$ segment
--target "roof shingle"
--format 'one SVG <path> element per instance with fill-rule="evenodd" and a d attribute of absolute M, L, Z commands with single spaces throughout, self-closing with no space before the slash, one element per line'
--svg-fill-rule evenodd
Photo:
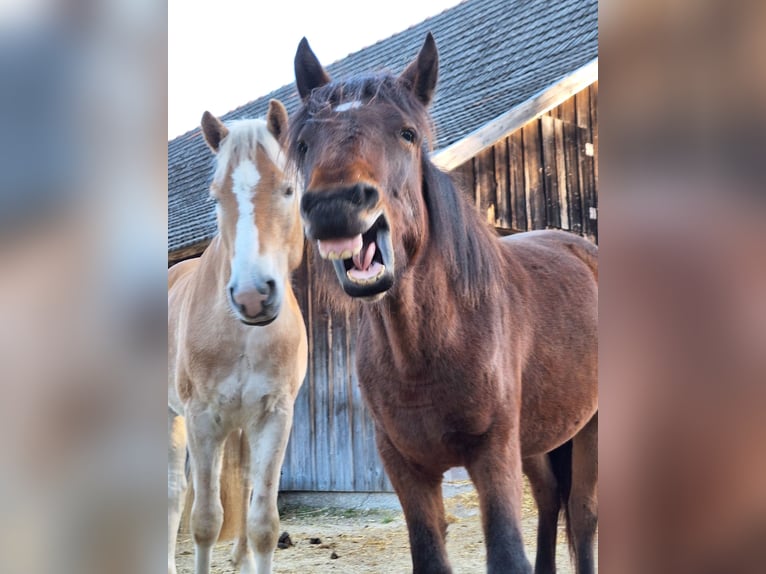
<path fill-rule="evenodd" d="M 355 73 L 388 70 L 398 73 L 416 56 L 428 31 L 433 32 L 439 51 L 440 70 L 438 84 L 431 111 L 436 129 L 435 150 L 443 149 L 591 61 L 598 56 L 598 0 L 467 0 L 454 7 L 325 67 L 332 77 L 341 78 Z M 211 238 L 216 230 L 214 207 L 207 194 L 212 172 L 212 158 L 197 128 L 168 142 L 168 251 L 172 252 Z M 264 116 L 271 98 L 280 99 L 292 114 L 300 104 L 295 85 L 291 83 L 225 114 L 223 120 Z"/>

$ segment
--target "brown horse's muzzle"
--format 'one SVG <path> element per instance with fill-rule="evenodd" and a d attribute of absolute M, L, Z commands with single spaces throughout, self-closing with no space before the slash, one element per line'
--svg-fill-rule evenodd
<path fill-rule="evenodd" d="M 315 191 L 307 190 L 304 194 L 301 201 L 301 214 L 304 221 L 307 237 L 312 240 L 318 240 L 342 237 L 349 237 L 357 235 L 367 230 L 379 214 L 378 205 L 380 196 L 376 187 L 366 183 L 359 183 L 350 187 Z"/>
<path fill-rule="evenodd" d="M 345 292 L 352 297 L 375 298 L 386 291 L 393 285 L 394 269 L 394 257 L 389 224 L 380 201 L 380 194 L 376 186 L 366 183 L 359 183 L 353 186 L 328 190 L 306 190 L 301 202 L 301 212 L 307 237 L 311 240 L 316 240 L 320 256 L 332 261 L 338 278 Z"/>

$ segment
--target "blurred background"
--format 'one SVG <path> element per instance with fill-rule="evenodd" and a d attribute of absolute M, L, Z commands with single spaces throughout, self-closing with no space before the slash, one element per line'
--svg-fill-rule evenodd
<path fill-rule="evenodd" d="M 604 572 L 766 572 L 766 252 L 766 179 L 763 168 L 766 157 L 766 6 L 763 2 L 683 1 L 600 2 L 601 171 L 600 218 L 600 511 L 600 566 Z"/>
<path fill-rule="evenodd" d="M 166 409 L 161 398 L 166 369 L 165 346 L 166 300 L 164 294 L 166 259 L 166 10 L 162 1 L 10 0 L 0 4 L 0 426 L 0 572 L 153 573 L 165 562 Z"/>
<path fill-rule="evenodd" d="M 164 3 L 129 0 L 7 0 L 0 5 L 0 510 L 0 572 L 152 573 L 162 568 L 165 544 L 165 409 L 162 402 L 165 355 L 167 17 Z M 600 562 L 603 572 L 766 572 L 766 180 L 766 4 L 760 1 L 602 1 L 600 11 L 600 180 L 601 321 Z"/>

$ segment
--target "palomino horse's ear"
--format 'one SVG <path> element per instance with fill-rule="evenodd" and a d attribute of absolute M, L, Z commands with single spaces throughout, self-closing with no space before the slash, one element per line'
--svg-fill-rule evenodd
<path fill-rule="evenodd" d="M 434 38 L 430 32 L 426 36 L 425 41 L 417 57 L 400 75 L 399 80 L 409 87 L 416 97 L 426 106 L 430 104 L 435 90 L 438 74 L 438 54 Z"/>
<path fill-rule="evenodd" d="M 270 99 L 266 119 L 269 132 L 279 141 L 282 142 L 282 136 L 286 133 L 288 120 L 287 110 L 279 100 Z"/>
<path fill-rule="evenodd" d="M 229 131 L 227 127 L 217 118 L 209 112 L 205 111 L 202 117 L 201 126 L 203 134 L 208 145 L 215 154 L 219 151 L 222 140 L 228 135 Z"/>
<path fill-rule="evenodd" d="M 297 50 L 294 62 L 295 73 L 297 89 L 300 96 L 303 101 L 307 99 L 313 89 L 320 87 L 330 82 L 330 77 L 326 72 L 311 49 L 305 36 L 300 42 Z"/>

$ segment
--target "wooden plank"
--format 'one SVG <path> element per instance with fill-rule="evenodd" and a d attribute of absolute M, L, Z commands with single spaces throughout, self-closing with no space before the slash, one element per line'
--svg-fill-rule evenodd
<path fill-rule="evenodd" d="M 551 109 L 598 79 L 598 58 L 592 61 L 556 83 L 542 90 L 527 100 L 449 146 L 432 154 L 432 161 L 442 168 L 448 170 L 463 163 L 500 139 L 507 136 L 528 122 Z"/>
<path fill-rule="evenodd" d="M 542 229 L 546 227 L 546 215 L 541 152 L 540 121 L 536 120 L 526 124 L 523 128 L 523 144 L 525 163 L 524 173 L 525 177 L 525 189 L 528 229 Z"/>
<path fill-rule="evenodd" d="M 588 90 L 584 90 L 575 96 L 575 103 L 578 128 L 578 143 L 580 182 L 583 205 L 583 227 L 584 235 L 597 243 L 597 201 L 594 176 L 594 167 L 593 156 L 587 153 L 588 147 L 593 145 L 592 137 L 590 131 L 590 99 Z"/>
<path fill-rule="evenodd" d="M 350 399 L 353 406 L 351 422 L 352 430 L 352 449 L 354 453 L 353 466 L 353 487 L 355 491 L 360 492 L 372 491 L 372 482 L 369 478 L 367 463 L 368 454 L 366 452 L 367 444 L 365 438 L 366 426 L 370 423 L 366 419 L 370 416 L 365 412 L 360 388 L 358 384 L 355 361 L 356 351 L 356 337 L 351 334 L 357 333 L 358 319 L 355 314 L 348 317 L 348 336 L 346 341 L 347 349 L 347 369 L 349 373 Z"/>
<path fill-rule="evenodd" d="M 212 239 L 207 239 L 187 247 L 173 251 L 168 253 L 168 267 L 169 267 L 183 260 L 199 256 L 210 243 Z"/>
<path fill-rule="evenodd" d="M 584 227 L 583 218 L 583 210 L 582 199 L 580 189 L 580 181 L 578 141 L 578 128 L 574 122 L 562 121 L 564 144 L 564 153 L 566 173 L 566 182 L 569 226 L 570 230 L 582 236 Z M 572 101 L 572 111 L 574 111 L 573 103 Z"/>
<path fill-rule="evenodd" d="M 576 119 L 575 104 L 574 95 L 568 99 L 560 104 L 557 108 L 560 110 L 560 114 L 559 118 L 564 122 L 568 122 L 576 125 Z"/>
<path fill-rule="evenodd" d="M 508 138 L 505 138 L 493 146 L 494 156 L 494 167 L 496 187 L 496 201 L 495 220 L 493 223 L 496 227 L 511 228 L 512 215 L 509 173 L 508 142 Z"/>
<path fill-rule="evenodd" d="M 518 130 L 509 136 L 508 141 L 509 179 L 511 210 L 511 228 L 523 231 L 528 229 L 527 223 L 524 166 L 524 159 L 522 130 Z"/>
<path fill-rule="evenodd" d="M 496 216 L 496 190 L 495 173 L 494 150 L 490 147 L 479 153 L 474 160 L 475 171 L 476 193 L 475 203 L 478 210 L 482 215 L 490 224 L 494 225 Z"/>
<path fill-rule="evenodd" d="M 557 163 L 557 152 L 555 143 L 554 122 L 554 118 L 547 116 L 540 117 L 541 137 L 541 145 L 543 165 L 543 183 L 546 217 L 546 227 L 561 228 L 560 206 L 559 197 Z"/>
<path fill-rule="evenodd" d="M 589 87 L 590 93 L 590 111 L 591 133 L 594 149 L 594 182 L 596 194 L 596 198 L 598 198 L 599 183 L 599 160 L 598 127 L 598 80 Z"/>
<path fill-rule="evenodd" d="M 346 356 L 349 334 L 346 329 L 347 323 L 347 313 L 335 314 L 332 323 L 332 355 L 330 359 L 333 383 L 332 406 L 328 413 L 330 419 L 330 472 L 331 476 L 330 485 L 331 490 L 337 492 L 353 490 L 353 463 L 354 455 L 351 437 L 351 398 L 348 393 L 350 375 Z"/>
<path fill-rule="evenodd" d="M 333 381 L 330 375 L 329 363 L 331 347 L 329 339 L 331 335 L 331 316 L 328 309 L 316 306 L 313 321 L 314 350 L 311 363 L 314 383 L 313 389 L 314 401 L 312 442 L 314 446 L 313 451 L 315 466 L 314 484 L 312 490 L 328 491 L 330 487 L 330 475 L 329 466 L 335 462 L 331 460 L 330 455 L 329 432 L 330 432 L 329 418 Z"/>
<path fill-rule="evenodd" d="M 556 165 L 559 206 L 559 210 L 560 228 L 570 230 L 569 217 L 569 212 L 567 188 L 567 178 L 565 158 L 563 127 L 563 123 L 560 119 L 556 119 L 553 124 L 554 128 L 554 133 Z"/>

